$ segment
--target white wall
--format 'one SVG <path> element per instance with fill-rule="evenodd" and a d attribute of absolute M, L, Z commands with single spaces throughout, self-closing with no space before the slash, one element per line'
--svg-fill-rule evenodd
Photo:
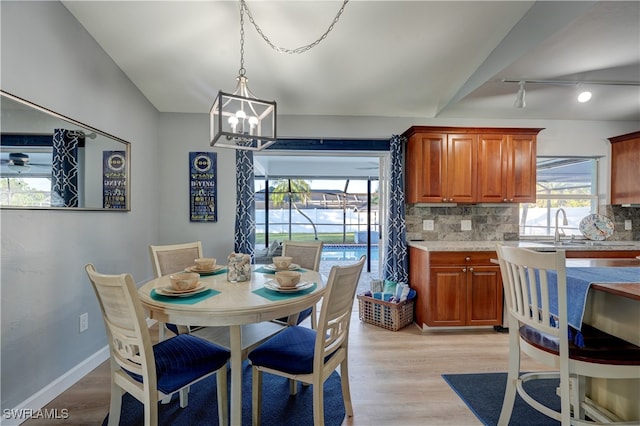
<path fill-rule="evenodd" d="M 101 315 L 83 268 L 86 262 L 93 262 L 99 270 L 109 273 L 129 271 L 139 283 L 153 276 L 147 248 L 150 243 L 162 244 L 201 239 L 207 255 L 223 258 L 232 250 L 235 209 L 235 155 L 233 151 L 210 148 L 208 142 L 208 118 L 206 114 L 159 114 L 59 2 L 13 2 L 4 0 L 0 3 L 1 25 L 1 65 L 2 89 L 124 139 L 132 143 L 131 213 L 7 210 L 0 211 L 2 238 L 1 278 L 2 320 L 1 363 L 2 409 L 18 406 L 106 345 Z M 348 117 L 289 117 L 279 117 L 280 137 L 336 137 L 379 138 L 401 133 L 412 125 L 544 127 L 539 137 L 539 153 L 559 155 L 609 155 L 605 138 L 638 130 L 638 123 L 575 122 L 515 120 L 448 120 L 412 118 Z M 188 151 L 218 151 L 218 223 L 190 223 L 188 213 Z M 78 315 L 89 312 L 89 331 L 78 334 Z"/>
<path fill-rule="evenodd" d="M 1 385 L 2 409 L 16 407 L 79 364 L 106 345 L 104 327 L 97 302 L 84 271 L 84 265 L 92 261 L 99 270 L 109 273 L 131 272 L 136 279 L 148 279 L 152 274 L 147 245 L 157 236 L 158 222 L 157 150 L 158 132 L 158 113 L 59 2 L 18 2 L 2 1 L 0 5 L 1 21 L 1 78 L 2 89 L 128 141 L 132 143 L 131 212 L 97 212 L 0 210 L 2 241 L 1 266 Z M 79 334 L 79 314 L 89 313 L 89 331 Z"/>

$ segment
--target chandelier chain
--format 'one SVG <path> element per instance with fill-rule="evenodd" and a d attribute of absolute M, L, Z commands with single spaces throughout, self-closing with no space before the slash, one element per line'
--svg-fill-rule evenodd
<path fill-rule="evenodd" d="M 242 1 L 240 12 L 240 63 L 239 76 L 245 76 L 246 70 L 244 67 L 244 44 L 245 36 L 244 27 L 244 1 Z"/>
<path fill-rule="evenodd" d="M 242 24 L 243 20 L 242 15 L 242 10 L 245 10 L 250 21 L 253 25 L 258 33 L 271 48 L 278 52 L 290 54 L 300 54 L 305 52 L 316 46 L 326 38 L 340 18 L 349 0 L 344 0 L 342 5 L 332 22 L 324 33 L 317 39 L 313 42 L 303 46 L 294 49 L 290 49 L 274 45 L 264 33 L 255 21 L 247 5 L 245 0 L 241 0 L 241 27 L 242 29 Z M 244 32 L 241 28 L 241 56 L 242 56 L 242 52 L 244 39 Z"/>

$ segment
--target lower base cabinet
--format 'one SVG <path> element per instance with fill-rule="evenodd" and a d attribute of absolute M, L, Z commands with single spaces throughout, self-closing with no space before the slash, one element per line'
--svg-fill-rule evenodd
<path fill-rule="evenodd" d="M 409 281 L 417 293 L 414 311 L 415 322 L 421 327 L 502 326 L 503 312 L 503 290 L 500 269 L 491 259 L 497 259 L 496 251 L 472 251 L 466 252 L 444 251 L 428 251 L 409 246 Z M 581 250 L 566 252 L 566 258 L 633 258 L 640 255 L 640 251 L 618 250 Z"/>
<path fill-rule="evenodd" d="M 409 268 L 409 281 L 416 290 L 417 296 L 415 319 L 419 326 L 440 327 L 481 326 L 498 326 L 502 324 L 503 304 L 503 290 L 499 266 L 491 263 L 491 259 L 496 259 L 496 252 L 432 252 L 410 247 Z"/>

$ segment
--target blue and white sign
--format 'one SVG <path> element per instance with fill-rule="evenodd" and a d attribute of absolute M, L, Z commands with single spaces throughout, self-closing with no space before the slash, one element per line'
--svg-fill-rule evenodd
<path fill-rule="evenodd" d="M 217 154 L 210 152 L 189 152 L 190 176 L 190 221 L 195 222 L 217 222 Z"/>

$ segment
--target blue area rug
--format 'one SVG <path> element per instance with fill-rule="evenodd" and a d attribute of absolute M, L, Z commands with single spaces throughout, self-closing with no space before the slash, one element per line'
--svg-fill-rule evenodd
<path fill-rule="evenodd" d="M 289 396 L 289 383 L 287 379 L 269 374 L 263 372 L 262 405 L 261 422 L 265 425 L 313 425 L 312 386 L 299 386 L 297 395 Z M 214 375 L 191 387 L 188 406 L 183 409 L 179 408 L 179 396 L 175 394 L 169 404 L 159 404 L 159 425 L 173 426 L 218 425 L 217 395 Z M 342 425 L 345 414 L 339 375 L 334 371 L 324 384 L 324 404 L 325 425 Z M 123 397 L 120 426 L 137 426 L 143 424 L 143 405 L 127 393 Z M 246 361 L 243 365 L 242 414 L 242 425 L 251 425 L 251 368 Z M 108 414 L 102 424 L 107 426 Z"/>
<path fill-rule="evenodd" d="M 470 409 L 483 424 L 493 426 L 497 425 L 504 397 L 507 373 L 480 373 L 478 374 L 447 374 L 441 375 L 445 380 L 467 405 Z M 509 425 L 518 426 L 553 426 L 561 424 L 532 408 L 517 395 Z M 556 394 L 556 388 L 559 384 L 559 380 L 545 379 L 526 382 L 524 387 L 531 395 L 546 406 L 556 410 L 560 410 L 560 399 Z"/>

